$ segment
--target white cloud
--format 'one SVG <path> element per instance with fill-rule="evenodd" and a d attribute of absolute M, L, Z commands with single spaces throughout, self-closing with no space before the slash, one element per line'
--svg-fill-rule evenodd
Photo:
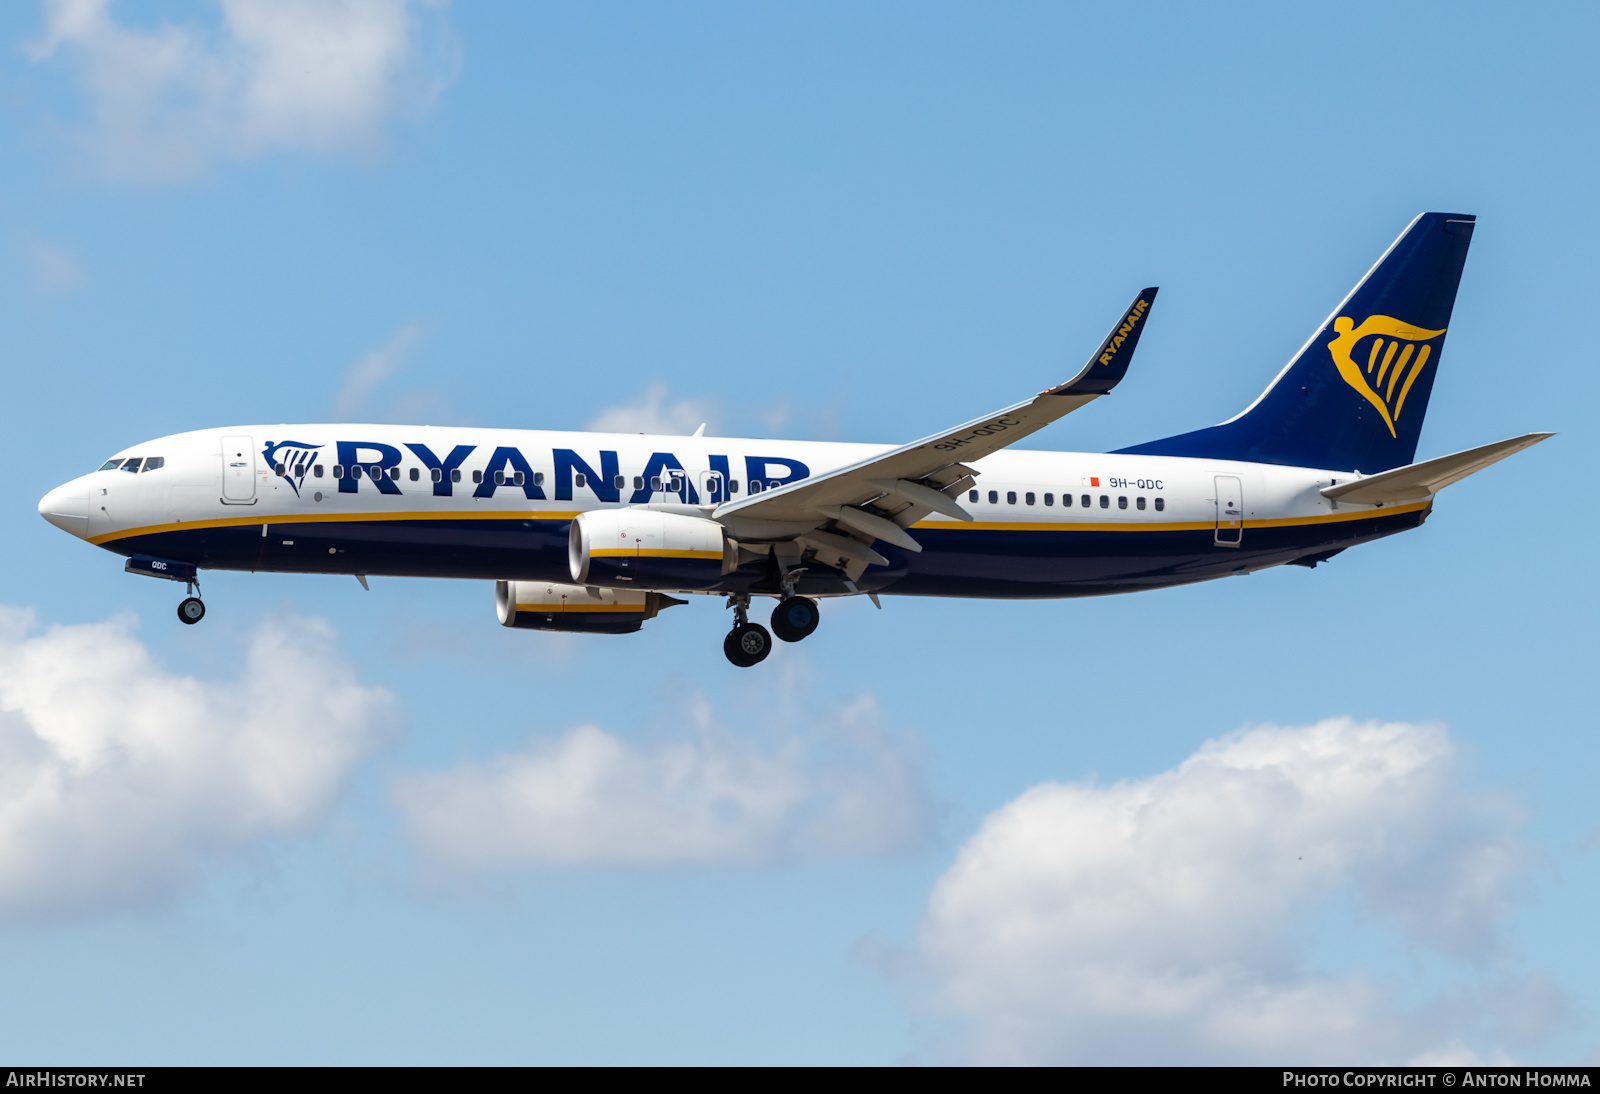
<path fill-rule="evenodd" d="M 137 30 L 115 20 L 109 0 L 45 0 L 45 33 L 26 48 L 36 62 L 63 56 L 74 65 L 90 105 L 93 123 L 81 136 L 99 167 L 113 174 L 156 179 L 179 178 L 200 173 L 215 161 L 248 159 L 279 148 L 338 153 L 370 151 L 377 145 L 383 124 L 395 114 L 423 107 L 448 82 L 449 66 L 428 58 L 427 42 L 449 37 L 441 22 L 406 0 L 218 0 L 220 26 L 166 24 Z"/>
<path fill-rule="evenodd" d="M 1498 968 L 1496 930 L 1530 854 L 1514 837 L 1515 816 L 1504 801 L 1470 794 L 1459 785 L 1450 739 L 1441 727 L 1338 720 L 1303 728 L 1257 728 L 1210 742 L 1172 772 L 1112 785 L 1042 783 L 986 818 L 931 894 L 912 964 L 933 983 L 927 1005 L 955 1021 L 946 1041 L 930 1051 L 985 1061 L 1083 1063 L 1249 1063 L 1471 1058 L 1470 1042 L 1538 1037 L 1563 1015 L 1564 996 L 1547 977 L 1514 978 Z M 1430 950 L 1455 978 L 1444 987 L 1376 978 L 1353 964 L 1342 971 L 1319 970 L 1311 947 L 1345 904 L 1363 925 L 1383 924 L 1416 957 Z M 1431 1002 L 1402 1001 L 1432 991 Z"/>
<path fill-rule="evenodd" d="M 317 620 L 287 620 L 261 627 L 242 654 L 240 679 L 209 682 L 167 672 L 129 632 L 129 621 L 57 627 L 35 634 L 28 613 L 0 607 L 0 920 L 46 921 L 159 902 L 191 883 L 205 862 L 271 836 L 304 831 L 322 815 L 353 766 L 377 745 L 392 717 L 387 693 L 353 683 L 350 667 L 337 656 L 329 627 Z"/>
<path fill-rule="evenodd" d="M 333 401 L 330 414 L 337 420 L 350 420 L 360 412 L 375 389 L 400 367 L 422 334 L 422 327 L 414 322 L 403 326 L 383 345 L 363 355 L 348 371 Z"/>
<path fill-rule="evenodd" d="M 46 240 L 34 240 L 26 246 L 26 255 L 32 270 L 35 283 L 38 287 L 52 293 L 67 293 L 83 287 L 87 279 L 77 257 L 70 249 Z"/>
<path fill-rule="evenodd" d="M 588 429 L 598 432 L 639 433 L 658 435 L 683 435 L 692 433 L 701 424 L 711 422 L 715 415 L 715 404 L 708 400 L 681 400 L 670 404 L 666 402 L 667 386 L 661 382 L 650 386 L 640 399 L 630 404 L 612 406 L 604 409 L 589 422 Z"/>
<path fill-rule="evenodd" d="M 875 702 L 866 697 L 847 705 L 810 733 L 780 733 L 767 748 L 718 726 L 703 698 L 693 705 L 693 731 L 682 739 L 643 746 L 587 725 L 557 738 L 535 738 L 526 750 L 442 772 L 411 775 L 398 781 L 393 791 L 420 859 L 431 870 L 563 864 L 646 866 L 763 862 L 827 856 L 886 855 L 920 846 L 931 833 L 931 812 L 915 751 L 882 731 Z"/>

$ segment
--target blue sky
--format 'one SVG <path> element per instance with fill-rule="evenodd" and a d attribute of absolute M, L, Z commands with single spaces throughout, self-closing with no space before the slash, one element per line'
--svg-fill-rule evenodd
<path fill-rule="evenodd" d="M 0 356 L 6 375 L 0 646 L 0 1054 L 50 1062 L 773 1062 L 1458 1060 L 1583 1061 L 1600 1052 L 1600 968 L 1590 920 L 1600 889 L 1593 671 L 1593 333 L 1597 95 L 1592 7 L 1484 5 L 533 5 L 73 2 L 0 9 Z M 1419 457 L 1542 429 L 1560 436 L 1445 492 L 1426 527 L 1332 561 L 1164 592 L 1086 601 L 830 603 L 818 634 L 744 673 L 721 658 L 721 604 L 694 602 L 625 639 L 514 633 L 495 625 L 491 589 L 477 583 L 210 574 L 204 626 L 179 626 L 170 590 L 39 520 L 37 498 L 128 444 L 172 432 L 247 422 L 355 419 L 536 428 L 604 427 L 900 442 L 1007 404 L 1071 374 L 1139 286 L 1163 287 L 1133 372 L 1113 396 L 1028 440 L 1031 447 L 1100 451 L 1216 422 L 1247 404 L 1411 217 L 1426 208 L 1480 216 Z M 533 786 L 598 755 L 612 779 L 552 827 L 497 829 L 467 806 Z M 1266 757 L 1301 790 L 1284 800 L 1256 777 Z"/>

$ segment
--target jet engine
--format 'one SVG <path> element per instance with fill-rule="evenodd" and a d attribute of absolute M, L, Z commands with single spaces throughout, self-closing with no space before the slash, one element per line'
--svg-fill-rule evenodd
<path fill-rule="evenodd" d="M 625 590 L 621 591 L 548 582 L 500 581 L 496 585 L 496 608 L 501 625 L 517 628 L 590 633 L 629 633 L 639 630 L 645 620 L 652 618 L 663 608 L 687 603 L 658 592 Z"/>
<path fill-rule="evenodd" d="M 706 590 L 714 588 L 737 563 L 737 548 L 727 537 L 721 524 L 703 517 L 640 507 L 587 511 L 572 520 L 569 541 L 570 572 L 577 583 L 611 586 L 622 584 L 638 589 L 683 590 Z"/>

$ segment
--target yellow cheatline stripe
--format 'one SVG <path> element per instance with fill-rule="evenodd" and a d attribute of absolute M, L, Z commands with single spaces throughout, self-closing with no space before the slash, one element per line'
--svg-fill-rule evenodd
<path fill-rule="evenodd" d="M 647 606 L 643 604 L 637 605 L 569 605 L 563 606 L 520 604 L 514 606 L 518 613 L 526 612 L 532 614 L 564 614 L 571 613 L 578 614 L 628 612 L 644 612 Z"/>
<path fill-rule="evenodd" d="M 606 549 L 591 549 L 590 553 L 591 557 L 648 557 L 721 560 L 724 556 L 722 551 L 687 551 L 659 549 L 604 548 Z"/>
<path fill-rule="evenodd" d="M 407 511 L 383 513 L 261 514 L 250 516 L 191 521 L 148 526 L 108 533 L 90 538 L 89 542 L 99 545 L 119 539 L 182 530 L 273 525 L 361 522 L 391 522 L 455 520 L 519 520 L 570 521 L 578 515 L 578 511 L 494 511 L 476 512 L 455 510 L 451 511 Z"/>
<path fill-rule="evenodd" d="M 912 525 L 912 529 L 957 531 L 980 530 L 1031 531 L 1183 531 L 1207 530 L 1217 526 L 1217 521 L 1189 522 L 1150 522 L 1131 520 L 1119 523 L 996 522 L 919 521 Z M 1246 528 L 1280 527 L 1355 521 L 1421 510 L 1431 505 L 1431 499 L 1405 505 L 1301 517 L 1254 519 L 1243 522 Z"/>

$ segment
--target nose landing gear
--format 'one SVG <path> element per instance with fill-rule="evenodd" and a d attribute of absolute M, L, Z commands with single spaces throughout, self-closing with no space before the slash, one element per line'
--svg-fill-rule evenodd
<path fill-rule="evenodd" d="M 190 596 L 183 600 L 177 608 L 177 616 L 183 623 L 191 625 L 197 623 L 204 617 L 206 609 L 203 603 L 198 597 Z"/>

